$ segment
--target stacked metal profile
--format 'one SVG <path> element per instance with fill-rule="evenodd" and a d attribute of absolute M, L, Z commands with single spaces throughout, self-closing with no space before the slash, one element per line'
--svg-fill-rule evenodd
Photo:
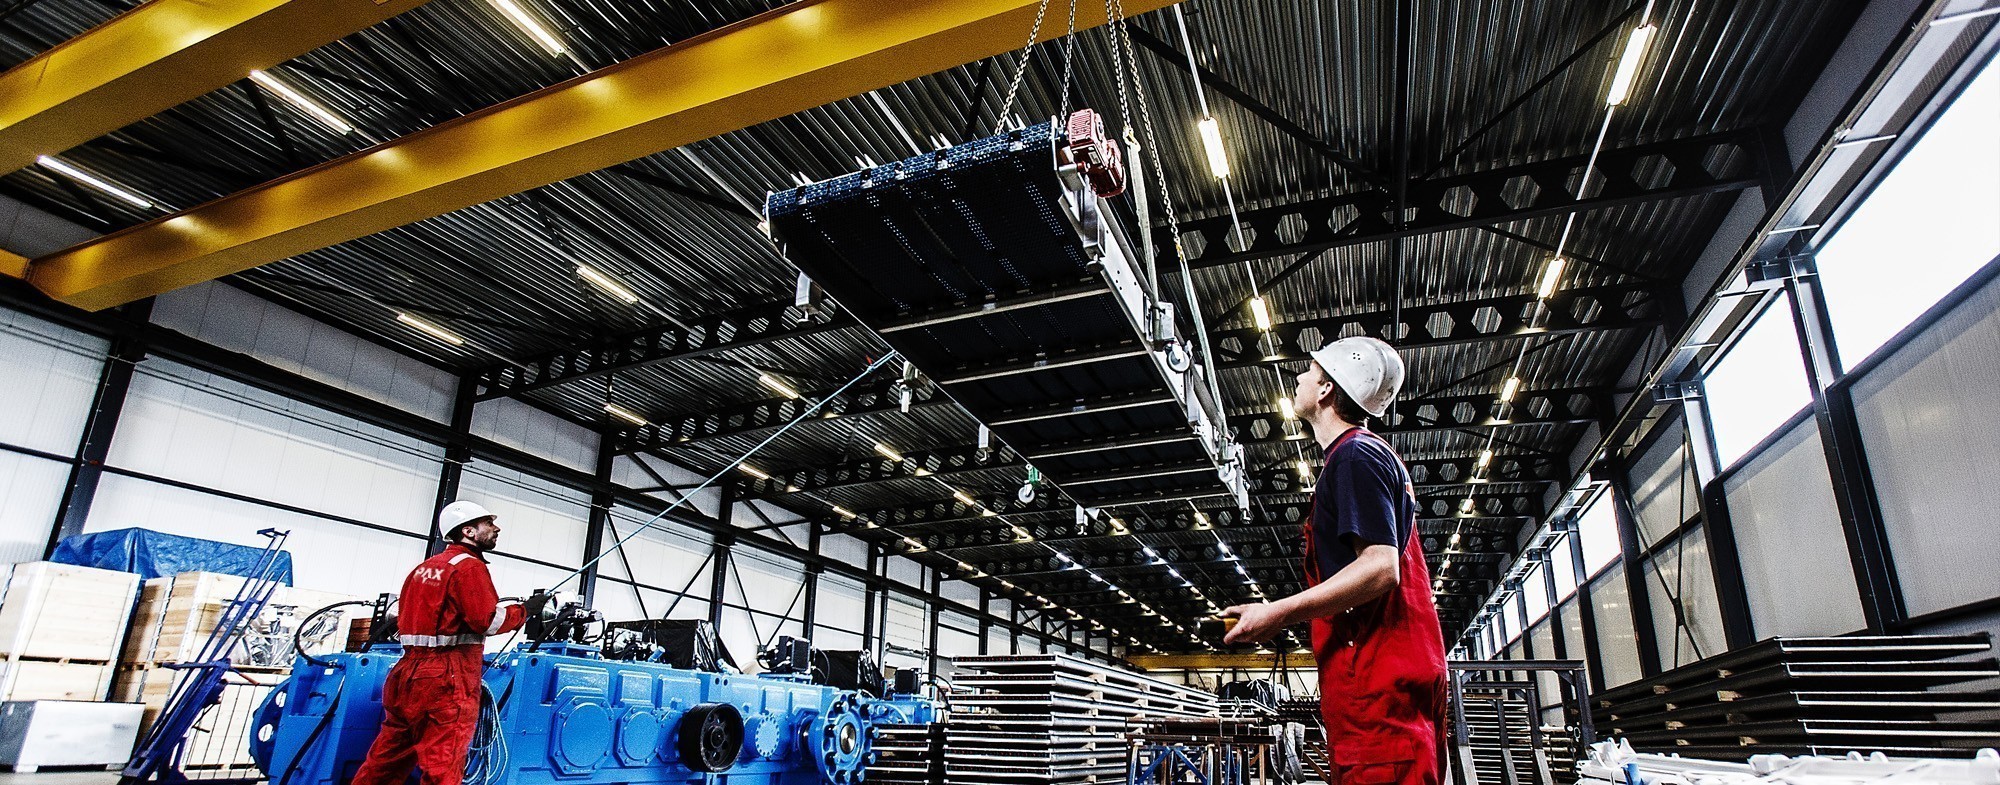
<path fill-rule="evenodd" d="M 968 785 L 1040 785 L 1044 783 L 1092 783 L 1122 781 L 1126 775 L 1125 730 L 1132 719 L 1214 718 L 1217 700 L 1206 692 L 1062 655 L 957 657 L 955 684 L 965 692 L 953 696 L 953 712 L 945 730 L 944 782 Z"/>
<path fill-rule="evenodd" d="M 945 726 L 940 723 L 918 725 L 878 725 L 873 749 L 878 757 L 867 768 L 867 782 L 876 785 L 938 785 L 944 781 L 944 751 Z"/>
<path fill-rule="evenodd" d="M 1744 760 L 1755 753 L 1795 755 L 1878 751 L 1893 755 L 1961 757 L 2000 743 L 2000 691 L 1940 689 L 2000 677 L 1987 634 L 1948 636 L 1906 636 L 1772 639 L 1595 695 L 1595 720 L 1601 733 L 1626 740 L 1640 751 L 1670 752 L 1721 760 Z"/>

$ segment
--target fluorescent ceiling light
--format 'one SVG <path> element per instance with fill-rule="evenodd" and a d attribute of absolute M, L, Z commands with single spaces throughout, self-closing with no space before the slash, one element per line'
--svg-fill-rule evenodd
<path fill-rule="evenodd" d="M 576 268 L 576 273 L 582 278 L 615 298 L 623 301 L 628 304 L 636 304 L 640 299 L 637 294 L 614 278 L 587 265 L 579 264 Z"/>
<path fill-rule="evenodd" d="M 1276 407 L 1285 420 L 1295 420 L 1297 416 L 1290 399 L 1279 397 L 1276 401 L 1277 405 Z"/>
<path fill-rule="evenodd" d="M 258 70 L 251 70 L 248 75 L 253 82 L 278 96 L 281 99 L 339 133 L 348 134 L 355 130 L 353 125 L 323 105 L 313 100 L 289 85 L 265 72 Z"/>
<path fill-rule="evenodd" d="M 1537 299 L 1547 300 L 1555 291 L 1560 280 L 1561 275 L 1566 265 L 1566 260 L 1560 256 L 1555 256 L 1550 258 L 1541 277 L 1537 291 Z"/>
<path fill-rule="evenodd" d="M 852 520 L 857 517 L 857 514 L 839 505 L 833 505 L 832 510 L 841 515 L 846 519 Z"/>
<path fill-rule="evenodd" d="M 760 373 L 758 381 L 765 386 L 788 398 L 797 399 L 802 397 L 796 390 L 766 373 Z"/>
<path fill-rule="evenodd" d="M 904 460 L 903 456 L 888 446 L 880 442 L 875 442 L 874 447 L 875 451 L 891 461 L 900 462 Z"/>
<path fill-rule="evenodd" d="M 142 209 L 149 209 L 155 206 L 153 202 L 131 191 L 116 185 L 98 176 L 59 159 L 46 155 L 38 157 L 37 162 L 42 166 L 62 174 L 71 179 L 113 196 Z"/>
<path fill-rule="evenodd" d="M 1521 383 L 1519 378 L 1510 376 L 1504 383 L 1498 398 L 1501 403 L 1510 403 L 1518 392 Z"/>
<path fill-rule="evenodd" d="M 1230 169 L 1219 126 L 1214 118 L 1206 117 L 1199 122 L 1198 129 L 1204 146 L 1211 171 L 1218 179 L 1230 176 Z"/>
<path fill-rule="evenodd" d="M 1624 51 L 1617 66 L 1611 85 L 1606 97 L 1606 103 L 1610 106 L 1622 106 L 1627 100 L 1639 66 L 1651 37 L 1656 30 L 1655 26 L 1648 24 L 1634 29 L 1629 37 Z"/>
<path fill-rule="evenodd" d="M 763 471 L 751 465 L 745 463 L 741 464 L 737 467 L 745 473 L 757 478 L 765 480 L 772 480 L 771 476 Z"/>
<path fill-rule="evenodd" d="M 1198 528 L 1206 528 L 1211 525 L 1210 520 L 1206 514 L 1199 509 L 1194 512 L 1194 519 Z"/>
<path fill-rule="evenodd" d="M 1295 465 L 1298 473 L 1302 480 L 1310 482 L 1312 478 L 1312 473 L 1310 464 L 1305 459 L 1301 458 L 1297 460 Z"/>
<path fill-rule="evenodd" d="M 603 408 L 608 414 L 641 427 L 652 425 L 647 419 L 621 406 L 611 403 L 606 403 Z"/>
<path fill-rule="evenodd" d="M 1472 511 L 1476 503 L 1474 499 L 1468 496 L 1461 504 L 1460 509 L 1461 513 L 1470 514 Z"/>
<path fill-rule="evenodd" d="M 398 312 L 397 317 L 398 321 L 418 331 L 445 343 L 455 346 L 463 345 L 465 341 L 462 337 L 442 327 L 420 318 L 406 313 Z"/>
<path fill-rule="evenodd" d="M 952 495 L 956 499 L 964 504 L 971 506 L 977 506 L 976 500 L 962 490 L 954 490 Z"/>
<path fill-rule="evenodd" d="M 564 54 L 566 47 L 562 40 L 539 20 L 530 14 L 514 0 L 488 0 L 489 4 L 509 19 L 513 24 L 530 37 L 549 54 L 553 56 Z"/>
<path fill-rule="evenodd" d="M 1265 299 L 1260 295 L 1253 296 L 1250 302 L 1250 306 L 1255 326 L 1261 331 L 1269 332 L 1272 328 L 1273 324 Z"/>
<path fill-rule="evenodd" d="M 1493 457 L 1493 453 L 1491 449 L 1483 449 L 1478 458 L 1476 465 L 1478 470 L 1484 470 L 1490 463 Z"/>

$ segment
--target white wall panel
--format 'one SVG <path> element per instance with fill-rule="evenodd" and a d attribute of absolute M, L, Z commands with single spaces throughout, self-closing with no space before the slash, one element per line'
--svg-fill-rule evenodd
<path fill-rule="evenodd" d="M 1573 599 L 1560 605 L 1557 612 L 1560 616 L 1561 624 L 1558 629 L 1562 633 L 1567 659 L 1583 661 L 1587 660 L 1584 633 L 1580 612 L 1576 601 Z"/>
<path fill-rule="evenodd" d="M 987 630 L 985 653 L 993 655 L 1004 655 L 1013 654 L 1010 633 L 1005 627 L 995 626 Z"/>
<path fill-rule="evenodd" d="M 1598 643 L 1604 671 L 1603 682 L 1608 688 L 1638 680 L 1642 675 L 1637 644 L 1632 631 L 1629 597 L 1624 581 L 1625 565 L 1617 565 L 1604 571 L 1589 587 L 1590 599 L 1595 610 L 1597 622 Z"/>
<path fill-rule="evenodd" d="M 461 479 L 458 499 L 476 501 L 496 514 L 502 531 L 497 553 L 529 557 L 545 562 L 574 568 L 582 563 L 589 513 L 589 497 L 584 493 L 494 464 L 476 462 L 465 466 Z"/>
<path fill-rule="evenodd" d="M 167 361 L 147 360 L 137 370 L 106 462 L 112 466 L 415 533 L 429 531 L 443 450 L 336 414 Z M 116 521 L 104 521 L 105 528 L 117 528 Z"/>
<path fill-rule="evenodd" d="M 862 639 L 859 633 L 830 627 L 821 626 L 816 628 L 811 639 L 816 648 L 827 650 L 860 650 L 862 646 Z"/>
<path fill-rule="evenodd" d="M 969 582 L 961 580 L 946 580 L 941 583 L 939 594 L 945 598 L 975 608 L 979 608 L 981 591 L 979 587 Z"/>
<path fill-rule="evenodd" d="M 691 488 L 700 484 L 708 478 L 680 467 L 655 456 L 628 455 L 615 457 L 612 466 L 612 480 L 615 484 L 632 489 L 649 489 L 667 485 Z M 719 482 L 693 495 L 685 505 L 713 518 L 718 513 L 721 495 Z M 681 498 L 676 492 L 665 490 L 648 491 L 647 495 L 672 503 Z M 594 465 L 588 469 L 594 471 Z"/>
<path fill-rule="evenodd" d="M 821 554 L 826 559 L 851 565 L 857 568 L 866 569 L 868 562 L 868 543 L 849 535 L 829 532 L 822 535 L 820 544 Z"/>
<path fill-rule="evenodd" d="M 471 433 L 586 472 L 595 472 L 599 437 L 588 429 L 517 400 L 501 398 L 479 403 L 475 408 L 471 423 Z"/>
<path fill-rule="evenodd" d="M 0 442 L 66 456 L 75 455 L 93 401 L 108 345 L 103 340 L 12 311 L 0 309 L 0 379 L 7 380 L 0 387 Z"/>
<path fill-rule="evenodd" d="M 1807 417 L 1724 480 L 1724 492 L 1741 565 L 1755 637 L 1840 635 L 1866 626 L 1853 574 L 1848 568 L 1849 557 L 1816 420 Z"/>
<path fill-rule="evenodd" d="M 822 573 L 819 580 L 815 621 L 817 625 L 851 631 L 858 633 L 862 629 L 866 614 L 865 587 L 860 583 L 832 573 Z"/>
<path fill-rule="evenodd" d="M 653 605 L 652 595 L 648 595 L 648 610 L 654 618 L 706 618 L 709 606 L 706 597 L 712 585 L 712 569 L 709 558 L 713 551 L 712 541 L 706 534 L 668 525 L 648 529 L 633 536 L 644 519 L 629 508 L 614 507 L 610 519 L 618 532 L 627 537 L 621 558 L 609 529 L 603 544 L 607 555 L 598 564 L 600 574 L 634 580 L 640 584 L 674 592 L 686 591 L 691 596 L 680 598 L 665 596 L 661 605 Z M 599 594 L 629 592 L 629 588 L 601 582 Z M 627 562 L 636 573 L 636 577 L 626 571 Z M 673 613 L 665 614 L 670 605 Z"/>
<path fill-rule="evenodd" d="M 920 649 L 928 647 L 928 608 L 920 601 L 892 595 L 887 603 L 886 628 L 885 640 L 899 645 Z"/>
<path fill-rule="evenodd" d="M 705 603 L 700 614 L 687 612 L 688 601 L 675 606 L 673 594 L 663 590 L 645 586 L 635 586 L 624 581 L 607 579 L 601 571 L 593 606 L 611 621 L 622 621 L 661 618 L 666 615 L 669 608 L 673 608 L 672 618 L 705 618 Z"/>
<path fill-rule="evenodd" d="M 69 473 L 67 464 L 18 453 L 0 452 L 0 564 L 38 560 L 42 558 Z"/>
<path fill-rule="evenodd" d="M 925 567 L 912 559 L 897 555 L 892 555 L 887 560 L 887 577 L 891 580 L 917 589 L 926 589 L 927 571 Z"/>
<path fill-rule="evenodd" d="M 1991 413 L 2000 409 L 2000 280 L 1983 288 L 1856 381 L 1852 389 L 1864 446 L 1878 493 L 1894 562 L 1909 613 L 1921 614 L 2000 596 L 2000 573 L 1992 569 L 1990 548 L 1967 546 L 2000 540 L 2000 482 L 1994 482 L 1990 469 L 2000 452 L 2000 430 L 1990 426 Z"/>
<path fill-rule="evenodd" d="M 274 527 L 292 532 L 286 549 L 293 554 L 296 586 L 372 597 L 379 592 L 399 592 L 404 577 L 425 555 L 423 538 L 367 528 L 115 474 L 108 473 L 102 478 L 85 530 L 90 532 L 138 526 L 162 532 L 252 546 L 266 543 L 257 530 Z"/>
<path fill-rule="evenodd" d="M 1676 529 L 1683 520 L 1699 513 L 1699 487 L 1683 459 L 1685 443 L 1678 424 L 1674 424 L 1643 453 L 1634 459 L 1628 475 L 1633 496 L 1632 501 L 1643 546 L 1648 547 Z"/>
<path fill-rule="evenodd" d="M 1554 625 L 1548 619 L 1532 627 L 1527 638 L 1533 653 L 1533 658 L 1542 660 L 1555 659 L 1554 645 L 1555 637 Z M 1560 702 L 1559 680 L 1553 672 L 1549 671 L 1534 672 L 1533 677 L 1540 689 L 1540 702 L 1542 706 Z"/>
<path fill-rule="evenodd" d="M 979 637 L 976 632 L 970 633 L 948 628 L 940 628 L 936 654 L 946 657 L 978 655 Z"/>
<path fill-rule="evenodd" d="M 804 574 L 803 565 L 797 562 L 756 552 L 744 547 L 732 548 L 732 565 L 748 594 L 746 605 L 754 610 L 795 618 L 803 617 L 803 596 Z"/>
<path fill-rule="evenodd" d="M 151 321 L 227 349 L 247 354 L 275 366 L 441 422 L 448 421 L 458 379 L 449 372 L 220 282 L 209 282 L 172 291 L 157 297 Z"/>
<path fill-rule="evenodd" d="M 569 569 L 557 568 L 525 560 L 500 552 L 487 554 L 489 571 L 500 596 L 526 598 L 536 589 L 545 589 L 554 587 L 573 571 Z M 560 586 L 560 591 L 575 597 L 580 590 L 579 578 L 570 578 Z"/>

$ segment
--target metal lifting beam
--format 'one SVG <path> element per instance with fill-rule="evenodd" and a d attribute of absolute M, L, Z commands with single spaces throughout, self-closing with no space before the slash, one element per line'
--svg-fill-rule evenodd
<path fill-rule="evenodd" d="M 1760 174 L 1752 132 L 1731 132 L 1603 150 L 1597 157 L 1597 172 L 1603 183 L 1586 197 L 1579 191 L 1589 156 L 1574 156 L 1407 183 L 1406 202 L 1415 218 L 1399 223 L 1393 214 L 1395 199 L 1389 189 L 1371 189 L 1180 223 L 1180 230 L 1197 238 L 1188 245 L 1190 267 L 1196 269 L 1446 231 L 1492 225 L 1601 208 L 1739 190 L 1757 185 Z M 1173 265 L 1174 240 L 1162 226 L 1154 228 L 1161 265 Z M 1248 247 L 1234 252 L 1226 242 L 1238 217 L 1245 226 Z"/>
<path fill-rule="evenodd" d="M 778 398 L 733 405 L 709 411 L 663 417 L 650 426 L 620 431 L 612 437 L 613 449 L 618 455 L 655 451 L 714 438 L 760 433 L 782 427 L 818 401 L 833 393 L 829 389 L 813 391 L 797 399 Z M 886 382 L 840 395 L 824 407 L 820 416 L 801 425 L 853 416 L 900 411 L 900 400 L 893 383 Z M 956 407 L 952 400 L 920 386 L 913 393 L 912 410 L 934 407 Z"/>
<path fill-rule="evenodd" d="M 1657 326 L 1661 320 L 1654 305 L 1655 289 L 1633 285 L 1614 285 L 1561 291 L 1549 299 L 1547 316 L 1532 325 L 1538 298 L 1532 293 L 1428 305 L 1413 305 L 1401 309 L 1402 339 L 1397 342 L 1399 350 L 1503 340 L 1531 335 L 1548 335 Z M 1301 334 L 1312 329 L 1322 336 L 1359 334 L 1386 338 L 1395 334 L 1396 314 L 1390 309 L 1322 318 L 1291 320 L 1274 324 L 1268 334 L 1276 351 L 1264 353 L 1266 333 L 1250 326 L 1214 332 L 1218 368 L 1227 369 L 1257 367 L 1274 362 L 1303 361 L 1310 359 L 1301 347 Z"/>
<path fill-rule="evenodd" d="M 101 309 L 255 267 L 601 169 L 1016 49 L 1034 22 L 1038 0 L 802 0 L 342 158 L 38 259 L 30 266 L 29 281 L 57 300 L 88 309 Z M 1074 27 L 1085 30 L 1105 23 L 1103 6 L 1081 4 Z M 1135 16 L 1170 5 L 1170 0 L 1127 0 L 1124 11 Z M 1063 35 L 1066 25 L 1044 25 L 1042 39 Z"/>
<path fill-rule="evenodd" d="M 477 401 L 509 397 L 587 379 L 786 339 L 816 335 L 859 324 L 842 311 L 813 316 L 800 321 L 789 300 L 762 304 L 689 321 L 687 330 L 673 323 L 608 337 L 583 345 L 547 353 L 518 363 L 498 364 L 476 374 Z"/>
<path fill-rule="evenodd" d="M 151 0 L 0 74 L 0 175 L 29 166 L 40 155 L 54 155 L 246 78 L 249 71 L 269 68 L 424 4 L 428 0 L 381 0 L 375 3 L 346 0 Z"/>

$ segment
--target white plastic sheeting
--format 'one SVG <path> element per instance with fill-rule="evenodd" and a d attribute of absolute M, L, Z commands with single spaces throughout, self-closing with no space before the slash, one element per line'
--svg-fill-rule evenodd
<path fill-rule="evenodd" d="M 1735 470 L 1723 483 L 1756 637 L 1838 635 L 1858 630 L 1865 624 L 1853 572 L 1843 568 L 1849 557 L 1816 420 L 1805 418 Z"/>
<path fill-rule="evenodd" d="M 1605 687 L 1612 687 L 1638 680 L 1642 676 L 1637 643 L 1632 633 L 1630 600 L 1624 578 L 1625 565 L 1620 564 L 1606 570 L 1588 586 L 1590 601 L 1596 614 L 1599 650 L 1604 670 L 1603 677 Z"/>
<path fill-rule="evenodd" d="M 1669 669 L 1726 651 L 1726 640 L 1719 612 L 1717 594 L 1710 563 L 1705 529 L 1697 527 L 1664 548 L 1647 562 L 1644 575 L 1661 667 Z M 1673 599 L 1679 599 L 1680 619 L 1676 619 Z"/>

